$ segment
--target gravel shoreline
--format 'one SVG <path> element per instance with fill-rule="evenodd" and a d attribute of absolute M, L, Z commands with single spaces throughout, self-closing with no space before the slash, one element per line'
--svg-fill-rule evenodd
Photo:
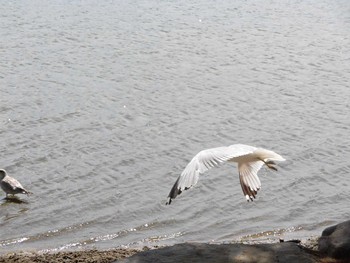
<path fill-rule="evenodd" d="M 48 263 L 46 262 L 55 263 L 69 263 L 73 262 L 102 263 L 108 263 L 128 257 L 143 250 L 131 249 L 114 249 L 102 251 L 93 249 L 93 250 L 80 251 L 62 252 L 49 253 L 31 252 L 23 252 L 9 253 L 0 255 L 0 263 L 31 263 L 33 262 L 38 263 Z"/>
<path fill-rule="evenodd" d="M 258 241 L 244 242 L 236 242 L 220 244 L 206 243 L 184 243 L 161 247 L 144 247 L 143 249 L 127 248 L 118 248 L 107 250 L 99 250 L 93 249 L 89 250 L 60 252 L 50 253 L 30 251 L 18 252 L 11 252 L 4 254 L 0 254 L 0 263 L 26 263 L 37 262 L 35 263 L 48 262 L 54 263 L 63 262 L 81 262 L 108 263 L 113 262 L 136 263 L 145 262 L 149 263 L 162 262 L 192 262 L 205 263 L 220 262 L 225 263 L 232 262 L 241 262 L 298 263 L 302 262 L 306 263 L 350 263 L 350 220 L 326 228 L 322 233 L 320 237 L 312 237 L 301 240 L 278 240 L 281 242 L 271 243 L 262 243 Z"/>
<path fill-rule="evenodd" d="M 72 262 L 103 263 L 108 263 L 127 258 L 139 252 L 148 250 L 153 249 L 157 249 L 158 247 L 153 248 L 145 247 L 143 249 L 121 248 L 114 249 L 108 250 L 95 250 L 97 249 L 79 251 L 57 252 L 23 252 L 12 252 L 4 254 L 0 254 L 0 263 L 28 263 L 32 262 L 39 263 L 48 262 L 57 263 L 61 262 L 65 263 Z M 303 247 L 317 251 L 317 242 L 319 237 L 311 237 L 300 243 Z M 257 244 L 254 242 L 249 242 L 250 245 Z"/>

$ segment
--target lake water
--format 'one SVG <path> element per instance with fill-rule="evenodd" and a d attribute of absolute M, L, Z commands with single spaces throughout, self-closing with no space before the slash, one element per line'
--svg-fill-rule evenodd
<path fill-rule="evenodd" d="M 266 1 L 186 1 L 182 0 L 90 1 L 18 1 L 4 1 L 0 7 L 0 166 L 32 192 L 31 196 L 18 196 L 19 202 L 8 202 L 2 190 L 0 194 L 0 252 L 23 250 L 55 251 L 93 248 L 134 247 L 166 245 L 189 241 L 218 242 L 303 238 L 320 234 L 325 227 L 350 218 L 350 173 L 350 2 L 346 0 Z M 286 162 L 280 163 L 278 172 L 260 170 L 262 188 L 253 203 L 246 202 L 241 190 L 236 166 L 228 164 L 204 174 L 195 187 L 176 198 L 170 206 L 165 206 L 167 196 L 176 179 L 193 156 L 202 149 L 228 145 L 242 143 L 274 150 L 286 158 Z"/>

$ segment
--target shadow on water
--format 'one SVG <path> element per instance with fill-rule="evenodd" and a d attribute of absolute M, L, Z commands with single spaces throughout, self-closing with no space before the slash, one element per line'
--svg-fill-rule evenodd
<path fill-rule="evenodd" d="M 3 203 L 0 205 L 7 205 L 11 203 L 22 204 L 28 204 L 28 202 L 20 199 L 20 198 L 14 196 L 12 197 L 6 197 L 2 199 Z"/>
<path fill-rule="evenodd" d="M 22 215 L 28 211 L 30 209 L 26 206 L 19 206 L 15 205 L 15 206 L 12 204 L 28 204 L 28 202 L 24 201 L 17 197 L 6 197 L 2 199 L 0 199 L 0 226 L 4 223 L 9 221 Z M 0 245 L 1 247 L 1 242 Z"/>

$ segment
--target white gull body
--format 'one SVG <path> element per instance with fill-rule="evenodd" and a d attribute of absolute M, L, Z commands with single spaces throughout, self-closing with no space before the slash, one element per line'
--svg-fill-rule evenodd
<path fill-rule="evenodd" d="M 261 183 L 257 174 L 264 164 L 269 168 L 277 171 L 274 161 L 285 161 L 285 159 L 280 155 L 272 151 L 247 145 L 239 144 L 235 144 L 225 147 L 221 147 L 203 150 L 193 157 L 176 181 L 169 194 L 166 204 L 171 204 L 172 200 L 183 191 L 192 188 L 198 181 L 199 175 L 214 167 L 216 167 L 226 162 L 234 162 L 238 163 L 238 169 L 240 182 L 244 195 L 248 201 L 253 201 L 258 191 L 261 187 Z"/>
<path fill-rule="evenodd" d="M 22 194 L 26 194 L 28 195 L 32 193 L 28 191 L 14 178 L 9 176 L 8 176 L 6 171 L 2 169 L 0 169 L 0 186 L 6 194 L 6 198 L 9 194 L 13 195 L 21 193 Z"/>

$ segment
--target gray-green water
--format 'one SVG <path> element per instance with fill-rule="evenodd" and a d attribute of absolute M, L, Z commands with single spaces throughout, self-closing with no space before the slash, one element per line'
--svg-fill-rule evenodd
<path fill-rule="evenodd" d="M 349 218 L 350 154 L 350 84 L 350 29 L 350 1 L 335 0 L 277 1 L 141 1 L 3 1 L 0 7 L 0 166 L 35 194 L 29 197 L 19 196 L 23 203 L 6 202 L 4 192 L 0 192 L 0 251 L 77 249 L 94 247 L 102 249 L 115 247 L 172 244 L 186 241 L 223 242 L 233 240 L 296 238 L 318 235 L 326 226 Z M 166 197 L 176 179 L 191 158 L 201 149 L 242 143 L 274 150 L 287 158 L 277 173 L 261 171 L 262 188 L 254 203 L 247 203 L 241 191 L 236 167 L 228 165 L 210 171 L 202 177 L 196 187 L 176 198 L 171 206 L 165 206 Z"/>

